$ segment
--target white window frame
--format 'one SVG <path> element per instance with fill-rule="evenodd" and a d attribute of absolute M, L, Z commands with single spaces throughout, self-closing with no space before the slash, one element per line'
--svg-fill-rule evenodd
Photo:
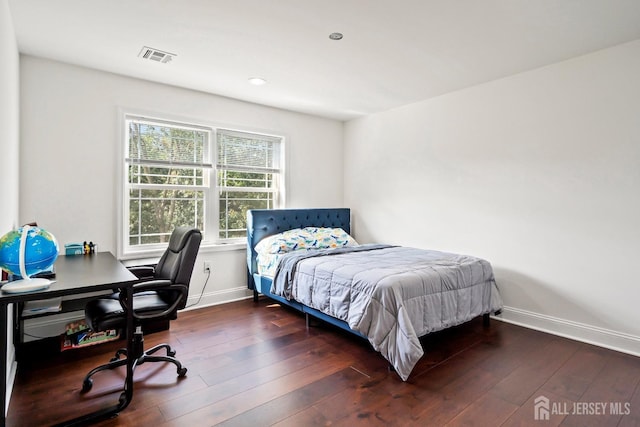
<path fill-rule="evenodd" d="M 204 224 L 202 248 L 227 247 L 231 244 L 246 243 L 246 237 L 223 239 L 219 238 L 219 189 L 217 183 L 217 130 L 256 135 L 280 140 L 279 147 L 279 178 L 277 184 L 277 193 L 274 197 L 274 208 L 285 208 L 286 139 L 284 135 L 249 128 L 245 129 L 240 129 L 233 127 L 210 124 L 163 114 L 156 114 L 142 113 L 129 110 L 121 112 L 120 124 L 121 128 L 120 155 L 118 163 L 120 180 L 118 203 L 118 258 L 123 259 L 138 259 L 159 256 L 166 248 L 166 243 L 138 245 L 129 245 L 129 189 L 127 161 L 128 154 L 128 120 L 137 120 L 173 126 L 195 127 L 209 132 L 208 145 L 205 149 L 205 164 L 210 163 L 212 167 L 205 167 L 204 178 L 209 187 L 205 190 L 204 203 Z"/>
<path fill-rule="evenodd" d="M 214 136 L 215 140 L 215 153 L 216 177 L 212 177 L 216 182 L 216 193 L 219 197 L 221 191 L 234 192 L 271 193 L 273 198 L 273 208 L 283 207 L 284 203 L 280 201 L 284 197 L 283 184 L 284 157 L 282 152 L 284 148 L 282 137 L 270 135 L 264 133 L 240 131 L 221 127 L 216 129 Z M 274 166 L 269 168 L 262 166 L 247 166 L 247 165 L 235 167 L 231 166 L 225 167 L 217 157 L 218 153 L 218 136 L 223 133 L 230 136 L 236 136 L 241 138 L 245 135 L 249 137 L 254 136 L 263 141 L 280 142 L 274 150 L 273 160 Z M 275 184 L 276 192 L 266 188 L 254 187 L 244 187 L 218 186 L 217 177 L 217 172 L 225 170 L 245 172 L 268 173 L 274 173 L 273 179 Z M 223 239 L 219 237 L 221 230 L 217 227 L 218 238 L 224 241 L 245 241 L 247 237 L 231 238 Z M 219 208 L 220 204 L 216 202 L 216 208 Z M 222 199 L 218 197 L 218 202 Z M 219 210 L 217 213 L 219 218 Z"/>

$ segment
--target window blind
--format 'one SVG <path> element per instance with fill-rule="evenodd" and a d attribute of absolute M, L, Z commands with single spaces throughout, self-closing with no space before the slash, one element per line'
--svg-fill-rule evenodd
<path fill-rule="evenodd" d="M 207 153 L 209 133 L 208 129 L 189 125 L 176 126 L 160 121 L 151 121 L 132 117 L 127 121 L 129 136 L 129 148 L 128 157 L 124 160 L 130 164 L 141 164 L 164 167 L 170 166 L 212 168 L 212 164 L 208 159 Z"/>
<path fill-rule="evenodd" d="M 218 151 L 217 156 L 217 168 L 220 170 L 231 170 L 245 172 L 276 173 L 280 173 L 280 148 L 281 138 L 277 137 L 235 131 L 223 129 L 219 129 L 217 132 Z"/>

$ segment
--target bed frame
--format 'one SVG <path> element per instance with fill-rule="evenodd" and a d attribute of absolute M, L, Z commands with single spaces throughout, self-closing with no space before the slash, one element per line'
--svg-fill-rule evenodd
<path fill-rule="evenodd" d="M 326 209 L 281 209 L 273 210 L 263 209 L 247 211 L 247 254 L 248 276 L 248 288 L 253 290 L 254 301 L 258 302 L 258 295 L 262 294 L 284 305 L 292 307 L 304 313 L 308 327 L 310 322 L 310 316 L 324 321 L 363 338 L 367 338 L 350 328 L 346 322 L 335 318 L 293 300 L 290 301 L 280 296 L 270 293 L 272 278 L 260 276 L 257 271 L 257 254 L 254 249 L 258 242 L 265 237 L 292 229 L 308 227 L 339 227 L 351 234 L 350 215 L 350 208 L 338 208 Z"/>
<path fill-rule="evenodd" d="M 322 209 L 280 209 L 272 210 L 264 209 L 247 211 L 247 254 L 248 276 L 248 288 L 253 290 L 254 301 L 257 302 L 260 293 L 284 305 L 295 308 L 305 314 L 307 328 L 310 323 L 310 316 L 321 320 L 338 327 L 353 334 L 366 339 L 364 335 L 350 328 L 346 322 L 325 314 L 294 300 L 288 300 L 278 295 L 274 295 L 270 291 L 272 279 L 268 277 L 260 276 L 257 271 L 257 254 L 254 249 L 258 242 L 265 237 L 292 229 L 308 227 L 340 227 L 351 235 L 350 208 L 326 208 Z M 490 321 L 490 313 L 482 315 L 484 326 L 488 328 Z"/>

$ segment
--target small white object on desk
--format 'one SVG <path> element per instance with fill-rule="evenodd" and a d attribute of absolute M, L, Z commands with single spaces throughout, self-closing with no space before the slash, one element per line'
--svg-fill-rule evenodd
<path fill-rule="evenodd" d="M 54 282 L 48 279 L 40 278 L 31 278 L 27 280 L 19 280 L 7 283 L 0 288 L 3 292 L 10 293 L 18 293 L 29 292 L 48 288 Z"/>

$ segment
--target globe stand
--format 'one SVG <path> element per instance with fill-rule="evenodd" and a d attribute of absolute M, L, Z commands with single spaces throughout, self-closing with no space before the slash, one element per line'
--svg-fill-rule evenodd
<path fill-rule="evenodd" d="M 27 279 L 23 279 L 14 281 L 7 283 L 1 287 L 2 292 L 12 293 L 31 292 L 33 291 L 46 289 L 54 282 L 50 280 L 43 278 L 31 278 Z"/>

